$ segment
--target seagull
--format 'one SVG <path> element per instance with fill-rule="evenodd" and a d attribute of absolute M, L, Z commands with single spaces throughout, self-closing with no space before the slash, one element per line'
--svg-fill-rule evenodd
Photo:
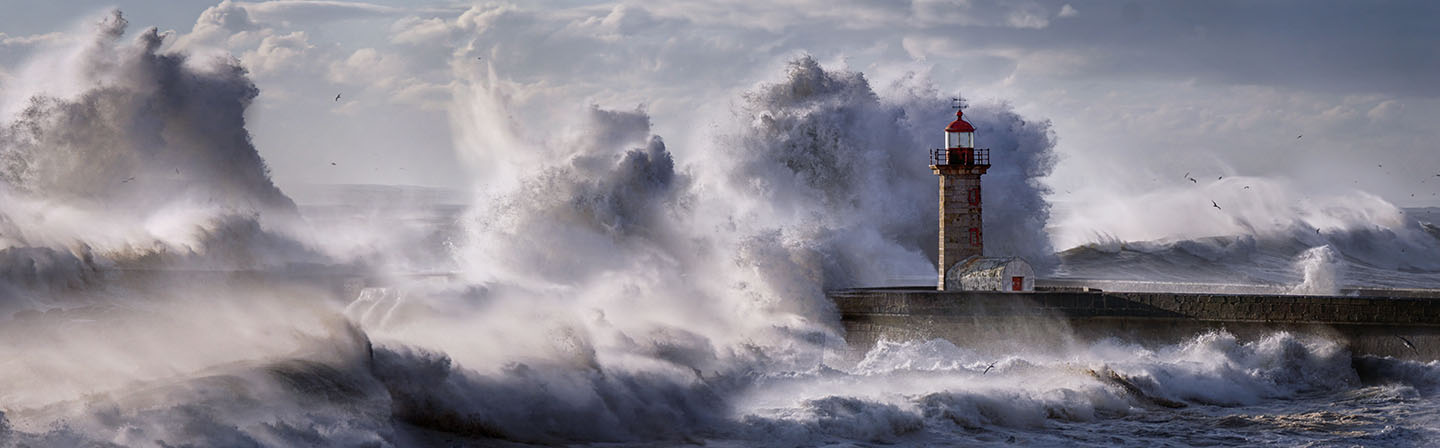
<path fill-rule="evenodd" d="M 992 362 L 982 373 L 982 375 L 987 374 L 995 365 L 996 364 Z"/>
<path fill-rule="evenodd" d="M 1218 178 L 1217 176 L 1217 180 L 1222 180 L 1223 178 L 1223 176 L 1219 176 Z"/>
<path fill-rule="evenodd" d="M 337 94 L 335 98 L 334 99 L 335 102 L 339 102 L 337 101 L 341 98 L 341 94 Z"/>
<path fill-rule="evenodd" d="M 336 166 L 336 163 L 334 162 L 330 162 L 330 165 L 335 166 Z"/>
<path fill-rule="evenodd" d="M 1218 210 L 1223 210 L 1219 205 L 1212 200 L 1212 206 Z"/>
<path fill-rule="evenodd" d="M 1401 340 L 1404 345 L 1419 354 L 1418 350 L 1412 342 L 1404 337 L 1399 335 L 1394 335 Z"/>
<path fill-rule="evenodd" d="M 1197 180 L 1193 178 L 1189 178 L 1190 181 L 1192 181 L 1192 183 L 1198 183 L 1198 181 Z"/>
<path fill-rule="evenodd" d="M 1245 185 L 1243 189 L 1250 189 L 1251 187 L 1247 185 L 1246 187 Z"/>
<path fill-rule="evenodd" d="M 1297 139 L 1301 139 L 1299 138 L 1303 137 L 1303 133 L 1302 135 L 1299 135 L 1295 138 Z"/>
<path fill-rule="evenodd" d="M 132 176 L 121 181 L 122 184 L 127 183 L 136 179 Z"/>

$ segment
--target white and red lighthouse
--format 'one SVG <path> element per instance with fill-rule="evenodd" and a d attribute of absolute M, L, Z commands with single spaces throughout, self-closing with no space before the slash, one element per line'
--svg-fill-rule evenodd
<path fill-rule="evenodd" d="M 1019 257 L 984 257 L 983 236 L 981 176 L 990 168 L 990 149 L 976 148 L 974 142 L 975 127 L 964 119 L 963 112 L 957 108 L 956 119 L 945 128 L 945 144 L 943 148 L 931 150 L 930 168 L 940 177 L 939 212 L 938 290 L 1033 292 L 1035 274 L 1030 265 Z"/>
<path fill-rule="evenodd" d="M 939 277 L 939 289 L 945 289 L 947 271 L 961 261 L 976 256 L 983 256 L 983 238 L 981 177 L 990 168 L 989 149 L 975 149 L 974 140 L 975 127 L 964 119 L 963 112 L 957 108 L 956 119 L 945 128 L 945 147 L 931 151 L 931 169 L 940 178 L 939 243 L 938 263 Z"/>

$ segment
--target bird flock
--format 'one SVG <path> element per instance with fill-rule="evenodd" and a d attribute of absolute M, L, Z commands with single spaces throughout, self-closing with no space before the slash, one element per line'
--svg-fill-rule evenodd
<path fill-rule="evenodd" d="M 1183 179 L 1188 180 L 1194 184 L 1198 184 L 1198 180 L 1191 176 L 1191 172 L 1186 172 L 1182 177 Z M 1224 210 L 1217 202 L 1211 199 L 1212 207 L 1218 210 Z M 1252 186 L 1246 185 L 1241 190 L 1250 190 Z M 1377 168 L 1383 168 L 1383 164 L 1377 164 Z M 1223 180 L 1223 176 L 1217 176 L 1217 180 Z M 1416 197 L 1416 193 L 1411 193 L 1409 197 Z M 1440 193 L 1432 193 L 1432 196 L 1440 196 Z M 1440 177 L 1440 173 L 1436 173 L 1434 177 Z M 1426 183 L 1426 180 L 1421 180 L 1420 183 Z M 1351 182 L 1354 183 L 1358 183 L 1358 179 Z M 1385 172 L 1389 175 L 1389 170 Z M 1297 139 L 1301 137 L 1298 135 Z"/>

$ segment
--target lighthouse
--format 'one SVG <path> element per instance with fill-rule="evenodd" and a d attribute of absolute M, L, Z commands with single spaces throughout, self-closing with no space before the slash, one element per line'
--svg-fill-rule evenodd
<path fill-rule="evenodd" d="M 981 178 L 990 167 L 989 149 L 976 149 L 974 143 L 974 126 L 965 120 L 963 111 L 957 107 L 956 119 L 945 128 L 945 145 L 941 148 L 931 150 L 930 167 L 933 173 L 939 176 L 939 248 L 938 255 L 939 289 L 945 289 L 946 275 L 949 269 L 961 261 L 974 256 L 983 256 L 983 238 Z"/>
<path fill-rule="evenodd" d="M 989 149 L 975 147 L 974 140 L 975 127 L 965 120 L 963 112 L 957 107 L 955 120 L 945 128 L 945 145 L 941 148 L 931 150 L 930 167 L 933 173 L 939 176 L 939 215 L 938 290 L 1033 291 L 1034 273 L 1028 263 L 1017 257 L 984 257 L 981 178 L 991 166 Z"/>

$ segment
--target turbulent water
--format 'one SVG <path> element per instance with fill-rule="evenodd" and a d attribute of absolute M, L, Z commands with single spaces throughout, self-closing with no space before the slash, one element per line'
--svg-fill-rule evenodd
<path fill-rule="evenodd" d="M 1246 341 L 1224 332 L 1198 334 L 1176 345 L 1121 339 L 1038 348 L 1004 343 L 961 348 L 944 341 L 884 341 L 858 359 L 846 357 L 837 316 L 824 290 L 933 277 L 936 188 L 924 152 L 951 111 L 943 95 L 913 79 L 876 89 L 859 73 L 829 70 L 802 56 L 774 78 L 737 94 L 732 110 L 713 124 L 709 147 L 673 148 L 652 131 L 646 112 L 589 108 L 585 120 L 556 141 L 541 140 L 506 113 L 509 95 L 493 73 L 460 78 L 451 115 L 461 158 L 474 165 L 476 188 L 466 192 L 386 186 L 315 186 L 284 193 L 274 186 L 245 126 L 246 108 L 260 92 L 232 59 L 201 60 L 163 51 L 163 37 L 150 28 L 130 37 L 118 12 L 102 21 L 91 39 L 40 54 L 0 96 L 0 409 L 0 446 L 239 446 L 672 445 L 743 446 L 1018 444 L 1035 446 L 1200 445 L 1421 446 L 1440 439 L 1440 364 L 1354 357 L 1335 341 L 1281 332 Z M 1054 136 L 1046 121 L 1027 120 L 1001 104 L 975 104 L 966 109 L 996 165 L 986 178 L 986 248 L 1024 256 L 1051 277 L 1089 279 L 1122 288 L 1247 288 L 1298 294 L 1341 293 L 1352 287 L 1440 288 L 1440 238 L 1435 209 L 1400 209 L 1366 193 L 1303 200 L 1281 180 L 1241 179 L 1264 193 L 1216 219 L 1157 205 L 1154 214 L 1051 210 L 1042 180 L 1054 168 Z M 1177 189 L 1143 199 L 1162 205 L 1195 193 Z M 1194 186 L 1210 195 L 1239 194 L 1237 184 Z M 1081 237 L 1058 253 L 1049 235 L 1067 232 Z"/>

